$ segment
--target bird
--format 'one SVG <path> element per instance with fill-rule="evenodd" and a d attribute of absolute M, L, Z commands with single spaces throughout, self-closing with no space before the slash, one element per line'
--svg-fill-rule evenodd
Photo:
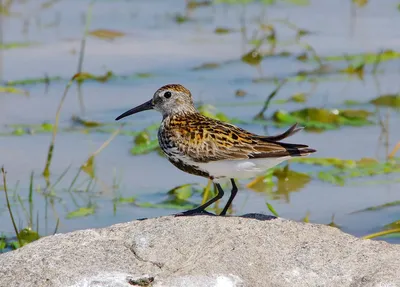
<path fill-rule="evenodd" d="M 159 88 L 150 100 L 123 113 L 115 119 L 117 121 L 128 116 L 147 110 L 155 110 L 161 113 L 162 119 L 158 132 L 158 139 L 159 145 L 169 161 L 177 168 L 187 173 L 212 180 L 217 190 L 217 194 L 207 202 L 193 209 L 183 212 L 181 215 L 211 214 L 205 210 L 211 205 L 222 198 L 224 194 L 221 183 L 230 180 L 232 187 L 230 196 L 219 216 L 225 216 L 238 191 L 235 179 L 248 179 L 264 174 L 269 169 L 293 157 L 306 156 L 317 151 L 307 145 L 287 143 L 281 141 L 303 129 L 297 123 L 281 134 L 270 136 L 259 135 L 248 131 L 229 123 L 225 122 L 202 115 L 195 107 L 191 92 L 181 84 L 168 84 Z"/>

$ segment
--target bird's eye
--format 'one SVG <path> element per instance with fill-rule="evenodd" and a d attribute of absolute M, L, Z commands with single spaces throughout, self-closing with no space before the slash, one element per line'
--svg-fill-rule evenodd
<path fill-rule="evenodd" d="M 164 93 L 164 97 L 166 98 L 170 98 L 172 96 L 171 92 L 168 91 Z"/>

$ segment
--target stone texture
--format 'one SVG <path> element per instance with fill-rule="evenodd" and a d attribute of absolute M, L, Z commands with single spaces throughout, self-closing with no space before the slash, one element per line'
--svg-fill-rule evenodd
<path fill-rule="evenodd" d="M 384 242 L 358 239 L 335 228 L 322 225 L 302 223 L 281 219 L 263 220 L 271 218 L 261 215 L 250 215 L 243 217 L 219 217 L 209 216 L 175 217 L 171 216 L 144 220 L 114 225 L 106 228 L 85 230 L 45 237 L 18 250 L 0 255 L 0 287 L 25 286 L 72 286 L 77 287 L 96 286 L 132 286 L 175 287 L 214 286 L 218 287 L 239 286 L 379 286 L 400 286 L 400 245 L 392 245 Z"/>

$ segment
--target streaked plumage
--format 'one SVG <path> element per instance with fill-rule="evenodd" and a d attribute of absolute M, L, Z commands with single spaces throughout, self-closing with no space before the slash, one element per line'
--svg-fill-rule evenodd
<path fill-rule="evenodd" d="M 303 144 L 282 143 L 281 141 L 302 129 L 294 125 L 284 133 L 274 136 L 263 136 L 252 133 L 228 123 L 205 117 L 195 109 L 190 91 L 180 85 L 175 84 L 164 86 L 157 90 L 152 99 L 142 105 L 128 111 L 117 118 L 117 120 L 142 110 L 155 109 L 163 113 L 163 119 L 158 134 L 159 143 L 170 162 L 180 169 L 188 173 L 209 178 L 215 182 L 220 193 L 224 194 L 218 182 L 225 178 L 230 178 L 233 186 L 232 194 L 221 215 L 225 214 L 237 190 L 233 178 L 250 178 L 264 173 L 268 169 L 294 156 L 305 156 L 316 151 Z M 214 199 L 204 205 L 194 210 L 198 213 L 215 201 Z M 188 215 L 194 211 L 188 211 Z M 223 196 L 219 195 L 217 199 Z"/>

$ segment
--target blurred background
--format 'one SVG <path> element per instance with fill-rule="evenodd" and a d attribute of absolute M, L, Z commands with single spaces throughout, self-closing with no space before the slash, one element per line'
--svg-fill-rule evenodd
<path fill-rule="evenodd" d="M 283 163 L 259 178 L 238 182 L 240 190 L 228 214 L 239 215 L 251 212 L 274 214 L 290 219 L 331 225 L 358 237 L 383 232 L 376 239 L 400 244 L 400 158 L 395 156 L 400 139 L 400 1 L 356 0 L 120 0 L 1 0 L 0 75 L 0 162 L 6 173 L 0 185 L 0 213 L 0 252 L 16 248 L 41 236 L 87 228 L 102 227 L 139 218 L 162 216 L 193 208 L 213 196 L 214 188 L 206 179 L 183 173 L 170 164 L 158 148 L 157 131 L 161 118 L 160 113 L 148 111 L 115 123 L 115 116 L 149 99 L 158 88 L 168 83 L 179 83 L 191 90 L 197 107 L 205 115 L 233 123 L 252 132 L 267 135 L 281 133 L 297 121 L 306 129 L 289 138 L 288 142 L 307 144 L 318 151 L 309 157 Z M 225 201 L 212 206 L 209 211 L 217 212 L 225 205 Z"/>

